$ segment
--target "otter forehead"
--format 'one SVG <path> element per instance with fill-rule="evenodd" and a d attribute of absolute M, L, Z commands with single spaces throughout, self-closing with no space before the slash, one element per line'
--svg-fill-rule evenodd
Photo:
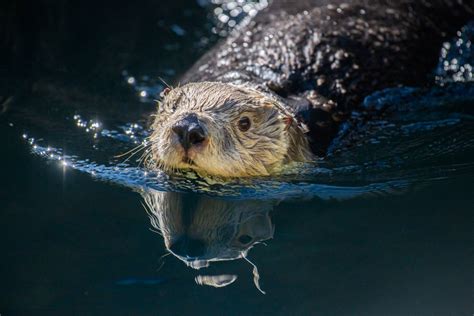
<path fill-rule="evenodd" d="M 180 87 L 175 88 L 169 91 L 162 101 L 162 106 L 169 110 L 180 112 L 190 111 L 188 110 L 199 112 L 218 110 L 222 113 L 230 114 L 237 113 L 242 110 L 244 105 L 247 110 L 258 109 L 259 105 L 258 102 L 261 97 L 256 91 L 251 90 L 229 84 L 214 82 L 200 82 L 198 83 L 190 83 Z"/>

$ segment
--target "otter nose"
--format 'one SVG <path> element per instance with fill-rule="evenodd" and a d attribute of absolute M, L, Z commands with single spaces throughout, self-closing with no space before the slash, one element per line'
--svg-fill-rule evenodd
<path fill-rule="evenodd" d="M 205 251 L 205 246 L 204 242 L 198 239 L 190 238 L 186 236 L 183 236 L 170 245 L 169 250 L 176 255 L 190 259 L 194 260 L 204 255 Z"/>
<path fill-rule="evenodd" d="M 185 149 L 187 149 L 194 145 L 197 145 L 201 143 L 206 139 L 206 135 L 204 130 L 200 124 L 196 116 L 192 114 L 188 116 L 181 120 L 172 127 L 173 132 L 178 136 L 180 142 Z"/>

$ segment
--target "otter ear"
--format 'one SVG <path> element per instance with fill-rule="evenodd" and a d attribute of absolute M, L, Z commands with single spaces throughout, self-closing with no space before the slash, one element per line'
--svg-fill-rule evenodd
<path fill-rule="evenodd" d="M 171 88 L 170 87 L 166 87 L 163 91 L 163 94 L 166 95 L 171 91 Z"/>
<path fill-rule="evenodd" d="M 160 92 L 160 97 L 162 98 L 166 96 L 171 90 L 171 88 L 167 87 L 166 88 L 165 87 L 161 93 Z"/>

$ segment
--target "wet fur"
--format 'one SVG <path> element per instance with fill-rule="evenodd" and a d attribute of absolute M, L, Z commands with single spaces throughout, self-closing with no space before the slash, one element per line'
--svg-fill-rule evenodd
<path fill-rule="evenodd" d="M 203 82 L 189 84 L 170 90 L 159 105 L 150 140 L 153 144 L 151 165 L 156 164 L 167 170 L 173 169 L 190 168 L 200 173 L 217 175 L 226 177 L 242 176 L 268 175 L 279 170 L 287 161 L 305 161 L 312 158 L 307 141 L 300 127 L 295 124 L 291 124 L 291 114 L 283 111 L 277 100 L 249 87 L 210 82 Z M 191 148 L 192 165 L 183 161 L 183 150 L 171 128 L 177 121 L 191 113 L 196 114 L 201 124 L 209 137 L 205 144 L 199 148 Z M 238 129 L 237 122 L 243 116 L 249 117 L 252 123 L 248 131 L 243 132 Z"/>
<path fill-rule="evenodd" d="M 470 19 L 474 17 L 474 4 L 470 1 L 444 0 L 421 1 L 399 0 L 354 1 L 335 5 L 324 5 L 328 1 L 308 0 L 294 1 L 275 0 L 269 8 L 255 17 L 250 24 L 237 30 L 203 56 L 181 79 L 182 86 L 171 90 L 163 99 L 153 126 L 151 168 L 161 167 L 167 170 L 190 168 L 202 173 L 228 177 L 267 175 L 279 172 L 287 162 L 311 160 L 312 154 L 323 155 L 338 131 L 339 124 L 356 108 L 365 97 L 376 91 L 402 85 L 425 85 L 430 82 L 429 75 L 437 62 L 441 44 Z M 191 164 L 183 162 L 183 152 L 169 127 L 187 113 L 197 113 L 211 138 L 206 148 L 196 148 L 191 154 Z M 236 122 L 246 112 L 255 122 L 251 131 L 242 134 L 236 127 Z M 305 132 L 298 124 L 293 124 L 295 117 L 308 128 Z"/>

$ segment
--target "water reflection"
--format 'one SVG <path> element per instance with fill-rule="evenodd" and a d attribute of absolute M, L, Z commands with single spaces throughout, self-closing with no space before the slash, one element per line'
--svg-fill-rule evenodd
<path fill-rule="evenodd" d="M 165 245 L 169 252 L 182 261 L 188 266 L 197 269 L 208 267 L 211 262 L 242 259 L 247 260 L 253 267 L 255 285 L 260 291 L 258 270 L 256 266 L 248 260 L 247 255 L 250 249 L 255 245 L 274 237 L 274 226 L 271 220 L 270 213 L 275 203 L 268 200 L 228 200 L 212 198 L 204 195 L 184 194 L 173 192 L 164 192 L 150 189 L 141 192 L 152 225 L 163 237 Z M 230 284 L 236 280 L 237 276 L 233 275 L 220 275 L 216 276 L 197 276 L 196 283 L 220 287 Z"/>

